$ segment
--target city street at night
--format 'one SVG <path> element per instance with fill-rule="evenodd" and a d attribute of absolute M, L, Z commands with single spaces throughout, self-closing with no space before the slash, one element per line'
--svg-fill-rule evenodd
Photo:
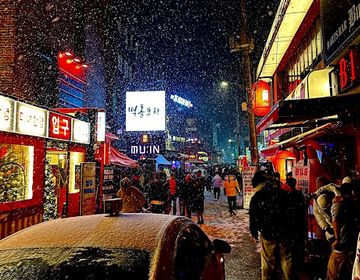
<path fill-rule="evenodd" d="M 0 0 L 0 280 L 321 280 L 360 280 L 360 0 Z"/>

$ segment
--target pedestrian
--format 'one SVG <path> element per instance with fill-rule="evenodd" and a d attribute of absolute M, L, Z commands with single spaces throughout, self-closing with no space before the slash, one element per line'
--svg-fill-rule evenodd
<path fill-rule="evenodd" d="M 250 218 L 250 231 L 252 236 L 255 241 L 259 241 L 259 231 L 261 234 L 260 242 L 261 246 L 261 269 L 262 279 L 277 279 L 276 274 L 277 269 L 276 265 L 279 263 L 285 280 L 294 279 L 292 258 L 291 257 L 291 250 L 286 241 L 288 227 L 286 213 L 286 194 L 283 190 L 273 187 L 272 183 L 267 182 L 263 171 L 257 171 L 252 179 L 252 185 L 256 188 L 261 186 L 251 199 L 249 212 Z"/>
<path fill-rule="evenodd" d="M 286 175 L 286 179 L 285 183 L 281 185 L 281 188 L 285 191 L 286 191 L 290 192 L 291 190 L 291 188 L 289 186 L 288 180 L 292 178 L 293 178 L 292 173 L 293 172 L 288 172 Z"/>
<path fill-rule="evenodd" d="M 169 179 L 168 178 L 167 184 L 166 184 L 169 189 L 169 193 L 168 204 L 170 208 L 171 206 L 173 213 L 173 215 L 176 215 L 177 207 L 177 182 L 175 176 L 175 172 L 172 172 Z"/>
<path fill-rule="evenodd" d="M 198 170 L 195 177 L 193 185 L 193 194 L 192 205 L 191 207 L 192 211 L 196 212 L 197 218 L 198 219 L 197 223 L 199 224 L 203 224 L 204 222 L 203 214 L 204 212 L 204 196 L 205 180 L 203 176 L 202 175 L 202 171 Z"/>
<path fill-rule="evenodd" d="M 222 186 L 223 188 L 223 181 L 218 172 L 217 171 L 214 177 L 213 176 L 212 182 L 214 194 L 215 199 L 217 199 L 218 200 L 220 196 L 220 190 Z"/>
<path fill-rule="evenodd" d="M 280 180 L 280 174 L 279 172 L 275 172 L 273 175 L 273 181 L 274 187 L 279 188 L 281 188 L 283 184 L 282 183 Z M 290 190 L 291 192 L 291 189 Z"/>
<path fill-rule="evenodd" d="M 330 246 L 335 240 L 334 232 L 332 223 L 331 212 L 332 199 L 334 198 L 334 194 L 331 192 L 327 192 L 322 194 L 321 194 L 317 197 L 314 200 L 313 204 L 313 208 L 314 216 L 317 222 L 317 223 L 324 233 L 324 235 L 326 239 L 329 243 Z"/>
<path fill-rule="evenodd" d="M 118 192 L 117 191 L 117 196 L 122 199 L 122 208 L 121 212 L 124 213 L 135 213 L 142 212 L 142 207 L 144 207 L 146 200 L 144 194 L 137 188 L 132 186 L 129 178 L 125 176 L 120 182 L 120 188 Z"/>
<path fill-rule="evenodd" d="M 166 185 L 166 182 L 163 181 L 163 177 L 160 173 L 156 173 L 153 180 L 151 181 L 148 193 L 149 200 L 151 207 L 151 212 L 156 213 L 162 213 L 166 212 L 167 204 L 167 200 L 169 196 L 169 190 Z"/>
<path fill-rule="evenodd" d="M 193 179 L 190 173 L 188 173 L 181 182 L 180 186 L 178 189 L 179 203 L 180 211 L 180 215 L 185 216 L 191 219 L 191 207 L 193 187 Z"/>
<path fill-rule="evenodd" d="M 288 234 L 287 239 L 288 239 L 291 251 L 292 262 L 294 266 L 294 276 L 298 279 L 304 279 L 305 242 L 307 239 L 306 207 L 305 198 L 301 191 L 297 190 L 296 187 L 297 182 L 295 178 L 289 178 L 288 181 L 291 192 L 286 192 L 287 204 L 287 209 L 288 213 L 287 217 L 288 223 Z"/>
<path fill-rule="evenodd" d="M 226 175 L 223 183 L 224 185 L 224 189 L 225 189 L 228 202 L 229 213 L 232 215 L 236 215 L 235 211 L 234 211 L 236 208 L 236 204 L 237 192 L 239 192 L 240 194 L 239 185 L 236 179 L 235 175 Z"/>
<path fill-rule="evenodd" d="M 345 177 L 342 181 L 342 183 L 339 189 L 340 195 L 335 196 L 331 209 L 335 240 L 332 244 L 332 252 L 329 259 L 327 274 L 327 280 L 334 280 L 351 279 L 352 269 L 357 241 L 357 222 L 354 215 L 355 211 L 355 206 L 352 194 L 353 185 L 350 177 Z"/>

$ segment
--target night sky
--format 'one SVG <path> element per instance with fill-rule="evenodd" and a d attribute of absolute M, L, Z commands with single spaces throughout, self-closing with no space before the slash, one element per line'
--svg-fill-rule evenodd
<path fill-rule="evenodd" d="M 191 0 L 169 0 L 167 1 L 147 1 L 141 8 L 143 12 L 141 19 L 148 36 L 148 50 L 158 70 L 162 73 L 170 87 L 194 102 L 197 113 L 208 120 L 212 118 L 217 122 L 222 122 L 227 133 L 231 132 L 235 123 L 233 119 L 234 105 L 234 99 L 219 89 L 219 81 L 226 80 L 234 82 L 239 80 L 239 54 L 230 54 L 228 42 L 229 35 L 238 32 L 241 28 L 239 19 L 240 7 L 239 0 L 201 0 L 197 1 Z M 255 69 L 273 21 L 279 1 L 246 0 L 249 29 L 255 41 L 255 48 L 252 59 Z"/>

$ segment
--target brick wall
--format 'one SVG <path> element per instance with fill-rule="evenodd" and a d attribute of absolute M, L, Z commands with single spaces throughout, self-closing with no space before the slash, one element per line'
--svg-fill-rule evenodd
<path fill-rule="evenodd" d="M 15 18 L 16 12 L 15 6 L 13 0 L 1 0 L 0 3 L 0 92 L 8 94 L 13 94 L 13 71 L 15 55 L 16 31 L 16 22 Z"/>

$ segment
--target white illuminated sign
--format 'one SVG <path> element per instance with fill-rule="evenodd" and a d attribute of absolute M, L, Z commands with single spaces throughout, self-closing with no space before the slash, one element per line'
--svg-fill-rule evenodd
<path fill-rule="evenodd" d="M 12 132 L 14 129 L 14 100 L 4 97 L 0 96 L 0 131 L 7 131 Z"/>
<path fill-rule="evenodd" d="M 75 142 L 79 143 L 88 144 L 90 143 L 90 124 L 86 122 L 75 119 L 73 119 L 73 120 L 72 141 Z"/>
<path fill-rule="evenodd" d="M 16 117 L 16 132 L 19 133 L 34 136 L 47 137 L 47 110 L 20 102 L 17 102 Z"/>
<path fill-rule="evenodd" d="M 188 107 L 186 108 L 190 108 L 193 107 L 193 103 L 192 105 L 191 101 L 185 99 L 179 96 L 175 95 L 171 95 L 170 98 L 175 102 L 179 104 Z"/>
<path fill-rule="evenodd" d="M 105 140 L 105 123 L 106 117 L 105 112 L 98 112 L 97 115 L 97 141 L 100 142 L 106 141 Z"/>
<path fill-rule="evenodd" d="M 165 131 L 165 91 L 140 91 L 138 92 L 126 92 L 126 131 Z"/>

